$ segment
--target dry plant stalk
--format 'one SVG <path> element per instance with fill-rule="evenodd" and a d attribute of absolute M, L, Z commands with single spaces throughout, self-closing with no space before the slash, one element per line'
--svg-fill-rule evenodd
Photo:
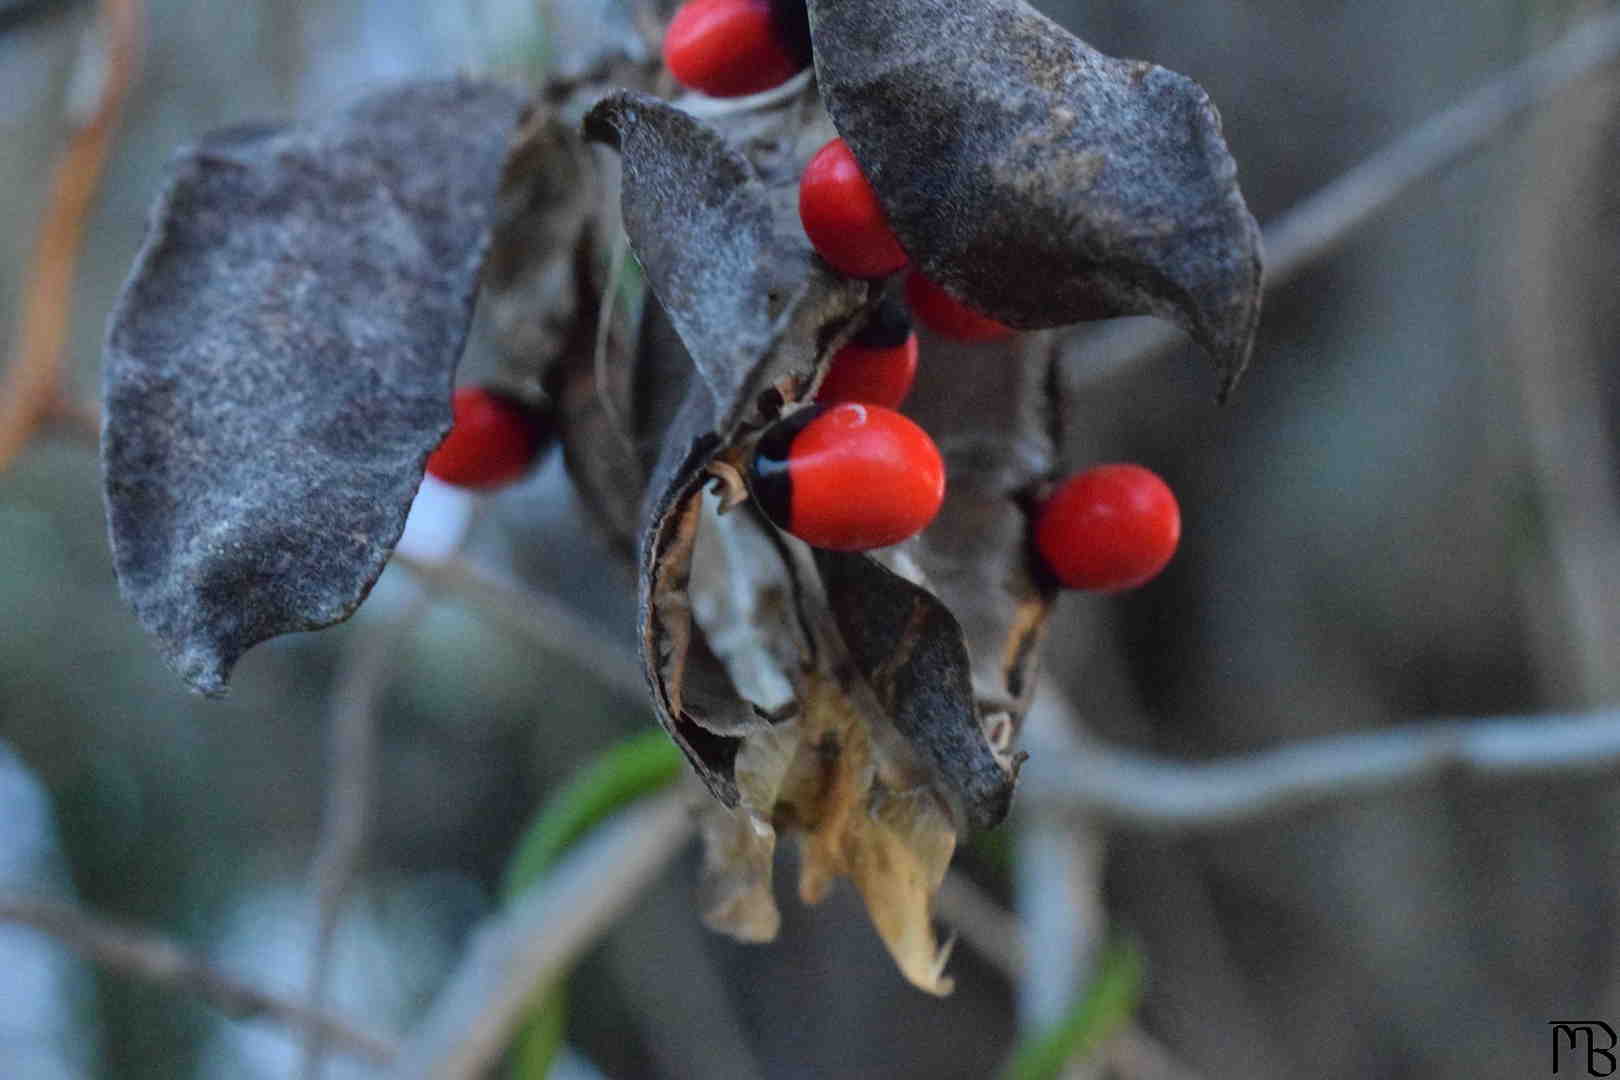
<path fill-rule="evenodd" d="M 142 12 L 140 0 L 103 0 L 100 7 L 100 94 L 88 117 L 69 116 L 75 127 L 52 172 L 48 200 L 24 290 L 22 312 L 7 368 L 0 384 L 0 473 L 7 469 L 52 412 L 60 393 L 61 373 L 73 306 L 73 284 L 85 228 L 128 94 L 137 73 Z"/>

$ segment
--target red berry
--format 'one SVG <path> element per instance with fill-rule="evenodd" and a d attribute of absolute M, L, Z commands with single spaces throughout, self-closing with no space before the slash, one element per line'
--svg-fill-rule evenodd
<path fill-rule="evenodd" d="M 928 328 L 939 335 L 967 342 L 989 342 L 1009 337 L 1015 332 L 1012 328 L 975 311 L 953 297 L 940 286 L 915 271 L 906 280 L 906 298 L 915 316 Z"/>
<path fill-rule="evenodd" d="M 453 428 L 428 459 L 425 471 L 444 482 L 461 487 L 484 490 L 501 487 L 520 478 L 530 467 L 549 438 L 549 427 L 544 415 L 512 397 L 484 387 L 466 386 L 456 389 L 452 400 Z"/>
<path fill-rule="evenodd" d="M 810 406 L 778 422 L 760 438 L 749 472 L 749 488 L 766 515 L 780 527 L 815 547 L 844 551 L 858 551 L 892 545 L 921 531 L 936 515 L 944 499 L 944 464 L 932 439 L 912 421 L 888 408 L 849 403 L 829 407 Z"/>
<path fill-rule="evenodd" d="M 871 318 L 849 343 L 834 356 L 830 368 L 814 399 L 824 405 L 852 402 L 897 408 L 910 391 L 917 365 L 918 346 L 905 305 L 888 294 Z"/>
<path fill-rule="evenodd" d="M 1106 464 L 1073 475 L 1063 482 L 1038 511 L 1034 532 L 1035 547 L 1055 577 L 1067 588 L 1107 591 L 1117 591 L 1138 587 L 1157 575 L 1172 558 L 1180 537 L 1180 510 L 1171 489 L 1154 472 L 1134 464 Z"/>
<path fill-rule="evenodd" d="M 833 267 L 852 277 L 877 278 L 896 272 L 907 263 L 907 255 L 887 223 L 877 196 L 842 137 L 832 139 L 808 161 L 799 188 L 799 211 L 804 230 L 819 255 Z"/>
<path fill-rule="evenodd" d="M 676 13 L 666 31 L 662 47 L 664 62 L 675 79 L 685 86 L 715 97 L 737 97 L 763 92 L 784 83 L 810 63 L 807 22 L 801 39 L 797 22 L 802 16 L 803 3 L 795 14 L 792 3 L 781 0 L 689 0 Z"/>

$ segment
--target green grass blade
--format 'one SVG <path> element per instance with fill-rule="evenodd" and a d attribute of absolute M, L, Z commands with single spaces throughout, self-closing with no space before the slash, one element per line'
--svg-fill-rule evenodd
<path fill-rule="evenodd" d="M 661 730 L 653 730 L 628 738 L 601 754 L 547 800 L 526 829 L 509 864 L 503 888 L 503 899 L 509 903 L 530 885 L 543 878 L 561 856 L 596 825 L 621 808 L 674 781 L 681 767 L 681 753 Z M 511 1080 L 544 1080 L 564 1040 L 566 1022 L 566 988 L 561 982 L 538 993 L 516 1038 L 510 1060 Z"/>
<path fill-rule="evenodd" d="M 1126 1023 L 1134 1013 L 1140 1001 L 1143 979 L 1143 960 L 1139 949 L 1130 943 L 1115 943 L 1106 950 L 1096 978 L 1086 992 L 1054 1029 L 1026 1041 L 1017 1049 L 1001 1075 L 1003 1080 L 1056 1080 L 1069 1061 L 1091 1052 Z"/>

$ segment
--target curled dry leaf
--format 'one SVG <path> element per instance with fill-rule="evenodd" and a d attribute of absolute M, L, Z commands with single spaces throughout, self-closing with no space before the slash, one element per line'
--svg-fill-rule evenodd
<path fill-rule="evenodd" d="M 799 890 L 802 900 L 813 904 L 824 898 L 836 876 L 850 876 L 861 894 L 874 925 L 906 978 L 922 990 L 941 995 L 951 992 L 951 981 L 942 975 L 949 949 L 941 947 L 932 927 L 931 906 L 953 855 L 958 829 L 923 773 L 908 765 L 857 690 L 819 676 L 808 680 L 801 697 L 803 708 L 797 754 L 781 786 L 777 810 L 805 831 Z"/>
<path fill-rule="evenodd" d="M 373 585 L 400 533 L 428 455 L 450 425 L 449 389 L 469 320 L 507 143 L 524 103 L 517 93 L 487 83 L 451 81 L 409 85 L 372 96 L 316 126 L 296 129 L 238 128 L 214 134 L 179 156 L 110 324 L 106 348 L 103 464 L 114 562 L 124 593 L 175 669 L 199 691 L 223 693 L 229 670 L 246 648 L 275 634 L 323 627 L 350 615 Z"/>
<path fill-rule="evenodd" d="M 1119 314 L 1151 314 L 1177 321 L 1212 355 L 1228 388 L 1247 363 L 1261 306 L 1260 232 L 1242 197 L 1216 112 L 1203 90 L 1186 78 L 1150 63 L 1107 58 L 1019 0 L 809 0 L 817 77 L 827 109 L 877 191 L 891 225 L 916 264 L 947 290 L 1009 326 L 1033 330 Z"/>
<path fill-rule="evenodd" d="M 768 724 L 761 710 L 741 697 L 692 618 L 687 586 L 701 512 L 700 495 L 712 464 L 738 441 L 774 420 L 784 404 L 803 396 L 870 300 L 868 286 L 832 275 L 814 262 L 804 238 L 778 229 L 767 190 L 748 161 L 716 131 L 676 108 L 644 95 L 619 91 L 600 102 L 585 118 L 585 136 L 618 147 L 622 161 L 621 211 L 630 244 L 657 299 L 692 363 L 695 378 L 667 429 L 647 486 L 639 556 L 641 647 L 659 718 L 716 796 L 729 807 L 739 802 L 734 769 L 740 735 Z"/>
<path fill-rule="evenodd" d="M 536 101 L 526 109 L 502 171 L 480 297 L 482 317 L 487 318 L 497 347 L 510 370 L 544 380 L 550 367 L 575 351 L 584 351 L 594 329 L 595 311 L 583 302 L 591 290 L 588 222 L 592 208 L 588 194 L 595 182 L 589 160 L 574 131 L 560 119 L 556 106 Z"/>
<path fill-rule="evenodd" d="M 879 710 L 911 744 L 950 801 L 956 817 L 977 829 L 998 825 L 1009 810 L 1015 778 L 993 755 L 983 730 L 972 684 L 971 667 L 960 626 L 949 610 L 931 592 L 893 572 L 868 554 L 816 551 L 816 562 L 826 589 L 829 605 L 854 663 L 875 696 Z"/>

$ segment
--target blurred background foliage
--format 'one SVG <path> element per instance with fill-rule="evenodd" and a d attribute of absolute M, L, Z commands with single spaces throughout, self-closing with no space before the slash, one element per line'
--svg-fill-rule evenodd
<path fill-rule="evenodd" d="M 1340 253 L 1270 296 L 1251 373 L 1228 408 L 1213 405 L 1213 379 L 1190 350 L 1123 371 L 1073 364 L 1071 466 L 1129 458 L 1159 469 L 1179 492 L 1187 524 L 1182 553 L 1159 582 L 1127 598 L 1066 597 L 1049 637 L 1045 668 L 1102 736 L 1189 759 L 1428 718 L 1612 706 L 1620 689 L 1620 536 L 1614 458 L 1620 228 L 1615 74 L 1609 70 L 1504 133 L 1490 150 L 1418 187 Z M 1545 1069 L 1547 1020 L 1572 1015 L 1620 1020 L 1620 803 L 1608 782 L 1551 780 L 1487 786 L 1446 780 L 1417 792 L 1216 831 L 1110 837 L 1105 884 L 1110 916 L 1143 942 L 1149 975 L 1141 1024 L 1209 1077 L 1524 1077 Z M 51 893 L 185 941 L 225 968 L 292 995 L 303 991 L 315 932 L 308 872 L 321 815 L 334 682 L 353 639 L 407 608 L 420 585 L 392 568 L 351 625 L 275 641 L 248 654 L 225 702 L 192 698 L 162 664 L 118 595 L 108 558 L 94 449 L 51 428 L 0 479 L 0 889 Z M 338 933 L 331 1004 L 378 1030 L 407 1031 L 497 897 L 507 861 L 533 808 L 591 753 L 650 723 L 649 706 L 442 595 L 404 638 L 383 695 L 375 830 Z M 781 940 L 747 948 L 703 931 L 694 914 L 695 853 L 688 852 L 590 957 L 574 980 L 569 1042 L 606 1075 L 629 1077 L 991 1076 L 1013 1044 L 1017 988 L 967 947 L 952 960 L 958 991 L 940 1003 L 904 985 L 846 887 L 817 910 L 784 896 Z M 1601 6 L 1568 0 L 1052 2 L 1043 7 L 1106 53 L 1148 58 L 1198 79 L 1219 105 L 1251 205 L 1262 223 Z M 532 78 L 545 61 L 546 29 L 534 0 L 147 0 L 144 59 L 93 211 L 72 295 L 69 396 L 96 400 L 103 321 L 136 249 L 164 161 L 176 146 L 223 124 L 314 115 L 388 81 L 460 71 Z M 0 927 L 0 1074 L 23 1077 L 282 1077 L 296 1069 L 298 1042 L 265 1025 L 232 1023 L 187 998 L 90 967 L 36 934 Z M 96 9 L 86 1 L 0 5 L 0 327 L 12 341 L 38 225 Z M 630 648 L 633 580 L 582 514 L 556 459 L 475 516 L 468 557 L 565 602 Z M 964 869 L 1009 904 L 1019 847 L 1016 822 L 963 854 Z M 563 19 L 595 18 L 602 4 L 555 0 Z M 372 1075 L 334 1056 L 327 1077 Z"/>

